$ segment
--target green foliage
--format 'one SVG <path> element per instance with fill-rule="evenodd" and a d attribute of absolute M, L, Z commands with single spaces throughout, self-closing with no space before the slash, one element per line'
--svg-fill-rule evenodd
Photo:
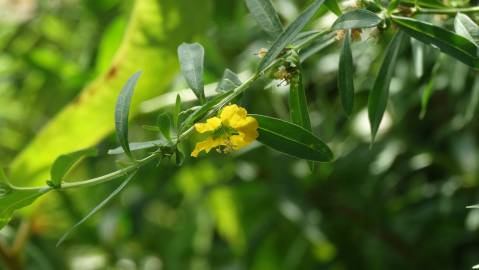
<path fill-rule="evenodd" d="M 399 52 L 400 46 L 404 38 L 404 33 L 399 30 L 391 41 L 384 56 L 380 69 L 373 87 L 370 92 L 368 102 L 368 112 L 371 128 L 371 133 L 372 137 L 371 142 L 373 144 L 385 111 L 389 97 L 389 91 L 390 83 L 394 73 Z"/>
<path fill-rule="evenodd" d="M 327 162 L 333 160 L 333 154 L 327 145 L 309 131 L 300 126 L 280 119 L 259 115 L 253 115 L 257 120 L 259 124 L 259 131 L 260 135 L 258 139 L 260 142 L 274 149 L 298 158 L 314 161 Z"/>
<path fill-rule="evenodd" d="M 246 4 L 251 14 L 254 18 L 258 24 L 263 30 L 274 38 L 280 35 L 283 31 L 283 27 L 280 21 L 279 17 L 272 4 L 270 0 L 245 0 Z"/>
<path fill-rule="evenodd" d="M 65 177 L 74 166 L 82 159 L 86 157 L 90 157 L 95 156 L 98 154 L 96 149 L 92 148 L 88 148 L 90 149 L 86 149 L 59 156 L 54 162 L 51 168 L 50 173 L 51 179 L 48 184 L 54 187 L 60 187 L 62 182 Z"/>
<path fill-rule="evenodd" d="M 442 51 L 447 54 L 472 67 L 479 68 L 479 59 L 477 54 L 478 48 L 476 45 L 466 38 L 446 29 L 434 25 L 429 23 L 405 17 L 393 16 L 393 20 L 403 31 L 415 38 L 425 43 L 435 45 Z"/>
<path fill-rule="evenodd" d="M 131 101 L 135 87 L 140 76 L 142 72 L 137 72 L 130 78 L 128 80 L 121 91 L 116 104 L 115 109 L 115 127 L 117 135 L 118 140 L 126 155 L 132 158 L 132 156 L 129 148 L 128 131 L 129 114 L 131 103 Z"/>
<path fill-rule="evenodd" d="M 204 84 L 203 80 L 204 58 L 204 49 L 199 43 L 190 44 L 182 43 L 178 48 L 178 56 L 182 73 L 186 80 L 188 84 L 202 104 L 205 102 Z"/>
<path fill-rule="evenodd" d="M 332 26 L 332 29 L 336 30 L 343 29 L 350 29 L 367 28 L 374 27 L 378 25 L 382 22 L 382 19 L 372 12 L 368 10 L 362 9 L 358 9 L 346 13 L 342 15 L 336 20 Z"/>
<path fill-rule="evenodd" d="M 282 51 L 285 47 L 289 45 L 312 18 L 316 13 L 321 6 L 324 0 L 315 0 L 312 4 L 299 15 L 296 20 L 289 25 L 276 39 L 260 63 L 257 70 L 261 70 L 267 67 L 271 64 L 274 60 Z"/>
<path fill-rule="evenodd" d="M 352 113 L 354 105 L 354 66 L 353 62 L 351 49 L 350 45 L 350 41 L 351 31 L 348 31 L 345 36 L 344 39 L 339 62 L 338 75 L 338 88 L 341 100 L 342 106 L 346 114 L 350 116 Z"/>

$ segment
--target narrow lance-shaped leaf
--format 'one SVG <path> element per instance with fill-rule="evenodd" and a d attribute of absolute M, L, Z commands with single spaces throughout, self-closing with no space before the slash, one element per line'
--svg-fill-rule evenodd
<path fill-rule="evenodd" d="M 261 115 L 252 115 L 258 122 L 259 126 L 258 130 L 259 134 L 258 141 L 276 150 L 289 155 L 299 158 L 313 161 L 328 162 L 333 160 L 333 154 L 329 147 L 317 137 L 309 131 L 298 125 L 279 119 Z"/>
<path fill-rule="evenodd" d="M 325 4 L 329 10 L 335 14 L 335 15 L 339 16 L 343 13 L 342 12 L 338 4 L 337 0 L 326 0 L 325 3 Z"/>
<path fill-rule="evenodd" d="M 273 37 L 276 37 L 282 33 L 283 29 L 280 19 L 270 0 L 245 0 L 247 6 L 253 17 L 261 28 L 267 33 Z"/>
<path fill-rule="evenodd" d="M 171 118 L 169 114 L 165 113 L 158 115 L 157 123 L 161 133 L 164 137 L 166 139 L 169 141 L 171 141 Z"/>
<path fill-rule="evenodd" d="M 290 88 L 289 103 L 291 118 L 292 122 L 310 131 L 311 130 L 311 126 L 307 100 L 305 90 L 303 85 L 301 68 L 299 58 L 299 57 L 295 52 L 294 56 L 294 60 L 293 64 L 296 66 L 296 70 L 293 75 L 290 82 Z"/>
<path fill-rule="evenodd" d="M 136 174 L 136 171 L 135 171 L 129 175 L 118 187 L 101 202 L 94 208 L 84 217 L 67 231 L 66 231 L 58 241 L 56 245 L 58 247 L 73 231 L 101 209 L 109 202 L 119 193 L 123 190 Z"/>
<path fill-rule="evenodd" d="M 124 150 L 125 154 L 132 157 L 129 147 L 128 140 L 128 122 L 130 106 L 133 93 L 139 77 L 141 74 L 141 72 L 137 72 L 130 78 L 124 86 L 117 100 L 115 108 L 115 127 L 118 139 L 121 146 Z"/>
<path fill-rule="evenodd" d="M 181 70 L 184 77 L 187 83 L 202 104 L 205 102 L 204 83 L 203 79 L 204 67 L 204 48 L 200 44 L 196 43 L 191 44 L 183 43 L 178 48 L 178 54 L 180 65 Z"/>
<path fill-rule="evenodd" d="M 152 140 L 154 141 L 137 142 L 133 142 L 129 144 L 129 147 L 132 152 L 135 151 L 153 148 L 161 146 L 166 146 L 166 142 L 163 140 Z M 110 149 L 108 152 L 109 155 L 114 155 L 123 154 L 124 152 L 123 147 L 119 147 L 114 149 Z"/>
<path fill-rule="evenodd" d="M 306 25 L 310 21 L 325 0 L 315 0 L 313 4 L 312 4 L 298 16 L 296 20 L 289 25 L 277 38 L 267 53 L 258 66 L 258 70 L 262 70 L 272 63 L 276 57 L 280 54 L 282 50 L 294 40 L 296 36 Z"/>
<path fill-rule="evenodd" d="M 56 187 L 60 187 L 62 182 L 64 178 L 73 167 L 82 159 L 86 157 L 91 157 L 97 155 L 97 150 L 94 148 L 89 148 L 59 156 L 54 162 L 51 168 L 50 172 L 51 180 L 47 183 L 51 186 Z"/>
<path fill-rule="evenodd" d="M 477 55 L 477 46 L 466 38 L 444 28 L 433 25 L 433 24 L 409 18 L 396 16 L 392 16 L 393 21 L 405 32 L 418 40 L 427 44 L 432 44 L 439 48 L 443 52 L 457 59 L 467 65 L 472 67 L 479 68 L 479 59 Z"/>
<path fill-rule="evenodd" d="M 351 30 L 348 30 L 346 34 L 344 39 L 339 62 L 338 77 L 338 87 L 342 106 L 346 114 L 350 116 L 353 110 L 354 102 L 354 82 L 353 78 L 354 74 L 354 70 L 352 54 L 350 46 L 350 40 Z"/>
<path fill-rule="evenodd" d="M 461 13 L 458 13 L 455 18 L 454 23 L 455 32 L 460 35 L 468 39 L 472 42 L 477 45 L 479 44 L 479 26 L 471 19 L 466 15 Z"/>
<path fill-rule="evenodd" d="M 363 9 L 358 9 L 346 13 L 341 16 L 333 23 L 332 28 L 334 30 L 344 29 L 363 28 L 367 28 L 374 27 L 378 25 L 382 22 L 382 19 L 374 13 L 370 11 Z"/>
<path fill-rule="evenodd" d="M 372 89 L 369 94 L 368 105 L 368 112 L 371 129 L 372 138 L 371 143 L 374 143 L 375 138 L 387 105 L 389 94 L 389 86 L 396 66 L 396 62 L 399 51 L 404 35 L 402 31 L 398 31 L 390 43 L 386 51 L 382 64 Z"/>
<path fill-rule="evenodd" d="M 179 124 L 179 118 L 181 110 L 181 96 L 178 94 L 176 98 L 174 113 L 173 119 L 175 128 L 178 132 Z"/>

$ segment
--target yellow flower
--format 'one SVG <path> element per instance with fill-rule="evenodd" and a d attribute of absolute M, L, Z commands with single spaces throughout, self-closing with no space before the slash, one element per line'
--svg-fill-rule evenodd
<path fill-rule="evenodd" d="M 207 154 L 211 149 L 215 148 L 224 153 L 228 153 L 246 146 L 255 140 L 259 135 L 257 131 L 258 127 L 258 124 L 255 118 L 247 115 L 247 111 L 243 108 L 236 105 L 230 105 L 223 108 L 219 116 L 210 118 L 204 123 L 199 123 L 195 124 L 195 128 L 198 133 L 208 133 L 209 137 L 202 141 L 197 143 L 194 150 L 192 151 L 191 156 L 196 157 L 204 150 Z"/>

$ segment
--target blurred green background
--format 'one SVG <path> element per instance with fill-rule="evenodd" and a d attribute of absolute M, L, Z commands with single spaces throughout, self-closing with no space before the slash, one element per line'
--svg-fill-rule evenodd
<path fill-rule="evenodd" d="M 353 43 L 357 92 L 354 116 L 348 119 L 341 110 L 336 84 L 340 43 L 335 43 L 303 64 L 314 132 L 328 143 L 337 156 L 334 162 L 320 165 L 317 172 L 310 174 L 307 162 L 290 158 L 258 144 L 231 155 L 212 153 L 197 159 L 188 158 L 181 168 L 167 162 L 144 167 L 126 190 L 105 208 L 77 230 L 57 249 L 56 242 L 63 233 L 113 190 L 120 181 L 91 188 L 51 194 L 17 217 L 0 232 L 3 243 L 11 243 L 19 227 L 26 222 L 30 225 L 30 234 L 21 253 L 21 263 L 25 269 L 256 269 L 469 269 L 479 261 L 479 211 L 464 208 L 478 202 L 479 152 L 476 109 L 479 98 L 479 75 L 460 63 L 431 48 L 425 50 L 423 74 L 417 79 L 410 43 L 404 44 L 391 87 L 391 98 L 377 143 L 370 149 L 366 103 L 381 57 L 380 53 L 390 39 L 387 34 L 363 32 L 362 41 Z M 257 26 L 241 0 L 136 0 L 0 0 L 0 165 L 10 167 L 13 182 L 28 185 L 40 183 L 52 160 L 59 154 L 96 144 L 101 155 L 87 160 L 70 174 L 72 179 L 84 179 L 112 171 L 122 159 L 106 155 L 106 151 L 117 146 L 113 128 L 113 103 L 122 85 L 138 68 L 145 71 L 141 79 L 130 134 L 131 141 L 155 139 L 157 135 L 141 127 L 154 122 L 159 112 L 172 110 L 160 95 L 166 92 L 184 89 L 186 84 L 179 75 L 175 48 L 182 42 L 199 41 L 206 49 L 206 83 L 220 80 L 225 67 L 239 73 L 253 70 L 258 61 L 255 53 L 272 42 Z M 288 118 L 287 87 L 277 86 L 278 82 L 259 81 L 239 102 L 251 112 Z M 274 4 L 285 24 L 291 22 L 310 1 L 276 0 Z M 309 28 L 328 27 L 336 17 L 323 9 Z M 433 91 L 425 116 L 420 120 L 422 94 L 432 79 Z M 193 140 L 183 148 L 188 154 L 194 144 Z M 451 26 L 453 19 L 441 18 L 446 26 Z"/>

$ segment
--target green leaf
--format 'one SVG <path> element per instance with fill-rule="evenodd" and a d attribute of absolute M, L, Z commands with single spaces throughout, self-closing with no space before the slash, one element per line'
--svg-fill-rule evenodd
<path fill-rule="evenodd" d="M 193 91 L 202 104 L 205 102 L 204 83 L 203 79 L 204 67 L 204 48 L 200 44 L 196 43 L 191 44 L 183 43 L 178 48 L 178 54 L 181 70 L 184 77 L 189 86 Z"/>
<path fill-rule="evenodd" d="M 2 229 L 10 220 L 15 210 L 25 207 L 33 203 L 37 198 L 51 190 L 51 188 L 35 189 L 22 189 L 14 187 L 9 183 L 3 169 L 0 168 L 0 229 Z"/>
<path fill-rule="evenodd" d="M 350 41 L 351 29 L 346 34 L 344 39 L 339 62 L 338 77 L 338 88 L 343 109 L 348 116 L 350 116 L 353 110 L 354 102 L 354 82 L 353 78 L 354 74 L 354 68 L 352 54 L 350 46 Z"/>
<path fill-rule="evenodd" d="M 178 165 L 178 167 L 182 165 L 185 159 L 185 156 L 183 152 L 177 148 L 175 151 L 175 162 L 177 167 Z"/>
<path fill-rule="evenodd" d="M 396 62 L 400 46 L 404 37 L 403 31 L 398 31 L 390 43 L 387 49 L 381 66 L 375 82 L 372 89 L 369 94 L 368 105 L 368 111 L 372 137 L 371 144 L 373 144 L 387 104 L 389 93 L 389 86 L 396 66 Z"/>
<path fill-rule="evenodd" d="M 166 146 L 166 145 L 165 141 L 161 140 L 155 140 L 151 141 L 139 142 L 134 142 L 129 144 L 130 151 L 135 151 L 153 148 L 161 146 Z M 119 147 L 114 149 L 110 149 L 108 152 L 109 155 L 114 155 L 123 154 L 125 150 L 121 147 Z"/>
<path fill-rule="evenodd" d="M 245 0 L 248 8 L 251 14 L 260 27 L 267 33 L 273 37 L 277 37 L 282 33 L 283 29 L 280 19 L 270 0 Z"/>
<path fill-rule="evenodd" d="M 476 45 L 466 38 L 456 34 L 448 30 L 429 23 L 409 18 L 396 16 L 392 16 L 393 21 L 405 32 L 409 35 L 427 44 L 432 44 L 439 48 L 443 52 L 453 57 L 469 66 L 479 68 L 479 60 L 477 56 L 477 49 Z"/>
<path fill-rule="evenodd" d="M 341 16 L 333 23 L 332 28 L 333 30 L 346 29 L 367 28 L 374 27 L 378 25 L 382 22 L 382 19 L 374 13 L 368 10 L 362 9 L 358 9 L 346 13 Z"/>
<path fill-rule="evenodd" d="M 477 109 L 479 102 L 479 76 L 476 75 L 476 77 L 472 88 L 471 95 L 469 101 L 469 103 L 465 112 L 464 120 L 466 124 L 473 120 L 475 112 L 477 111 Z"/>
<path fill-rule="evenodd" d="M 219 93 L 224 92 L 228 92 L 233 90 L 242 84 L 242 83 L 237 74 L 236 74 L 232 71 L 228 69 L 226 69 L 223 74 L 223 76 L 218 85 L 215 91 Z"/>
<path fill-rule="evenodd" d="M 129 148 L 128 141 L 128 120 L 131 101 L 132 96 L 137 82 L 141 72 L 137 72 L 130 78 L 124 86 L 117 100 L 115 108 L 115 127 L 118 139 L 120 144 L 123 148 L 126 155 L 127 155 L 131 158 L 132 156 Z"/>
<path fill-rule="evenodd" d="M 251 115 L 258 121 L 259 125 L 258 131 L 259 133 L 258 141 L 276 150 L 295 157 L 313 161 L 328 162 L 333 160 L 333 154 L 327 145 L 309 131 L 298 125 L 279 119 L 261 115 Z"/>
<path fill-rule="evenodd" d="M 289 25 L 277 38 L 272 45 L 268 52 L 262 60 L 259 65 L 257 70 L 261 71 L 274 61 L 275 58 L 281 53 L 283 49 L 287 46 L 295 39 L 297 35 L 306 25 L 310 21 L 325 0 L 315 0 L 313 4 L 312 4 L 298 16 L 296 20 Z"/>
<path fill-rule="evenodd" d="M 132 179 L 135 175 L 137 171 L 135 171 L 129 175 L 118 187 L 101 202 L 94 208 L 84 217 L 67 231 L 66 231 L 58 241 L 56 245 L 58 247 L 75 229 L 81 225 L 92 216 L 100 210 L 119 193 L 123 190 Z"/>
<path fill-rule="evenodd" d="M 343 13 L 342 12 L 337 2 L 337 0 L 325 0 L 325 4 L 328 9 L 336 15 L 339 16 Z"/>
<path fill-rule="evenodd" d="M 426 8 L 434 8 L 438 9 L 438 12 L 441 9 L 447 8 L 447 6 L 440 1 L 436 0 L 401 0 L 401 2 L 406 3 L 413 5 L 415 5 Z"/>
<path fill-rule="evenodd" d="M 178 94 L 176 98 L 174 113 L 173 120 L 175 129 L 178 130 L 179 126 L 179 119 L 181 111 L 181 96 Z"/>
<path fill-rule="evenodd" d="M 131 103 L 130 117 L 140 113 L 139 106 L 141 102 L 159 95 L 170 89 L 171 82 L 176 78 L 179 68 L 177 53 L 177 45 L 196 36 L 201 38 L 211 24 L 212 0 L 193 1 L 189 0 L 142 0 L 132 2 L 125 14 L 130 12 L 129 16 L 114 16 L 118 17 L 129 17 L 128 24 L 117 50 L 111 47 L 107 49 L 115 51 L 108 69 L 102 70 L 98 76 L 84 82 L 85 86 L 76 98 L 62 108 L 29 142 L 27 146 L 13 160 L 10 167 L 11 178 L 13 183 L 20 186 L 36 186 L 44 184 L 45 179 L 49 178 L 50 168 L 55 159 L 62 154 L 89 147 L 98 143 L 115 130 L 113 113 L 119 90 L 133 73 L 142 69 L 142 77 L 135 91 L 135 95 Z"/>
<path fill-rule="evenodd" d="M 171 141 L 171 118 L 169 114 L 165 113 L 158 115 L 157 124 L 158 126 L 162 135 L 169 141 Z"/>
<path fill-rule="evenodd" d="M 298 55 L 298 59 L 295 63 L 297 69 L 294 73 L 293 77 L 291 78 L 290 85 L 289 105 L 291 117 L 292 122 L 304 128 L 309 131 L 311 130 L 311 126 L 305 90 L 303 86 L 302 78 L 302 74 L 300 68 L 299 57 Z"/>
<path fill-rule="evenodd" d="M 51 179 L 48 184 L 55 187 L 60 187 L 62 182 L 64 178 L 69 172 L 82 158 L 96 156 L 98 151 L 94 148 L 89 148 L 59 156 L 55 161 L 52 166 L 50 172 Z"/>
<path fill-rule="evenodd" d="M 479 43 L 479 26 L 471 19 L 466 15 L 461 13 L 458 13 L 455 18 L 454 23 L 455 32 L 460 35 L 468 39 L 472 42 L 477 46 Z"/>

